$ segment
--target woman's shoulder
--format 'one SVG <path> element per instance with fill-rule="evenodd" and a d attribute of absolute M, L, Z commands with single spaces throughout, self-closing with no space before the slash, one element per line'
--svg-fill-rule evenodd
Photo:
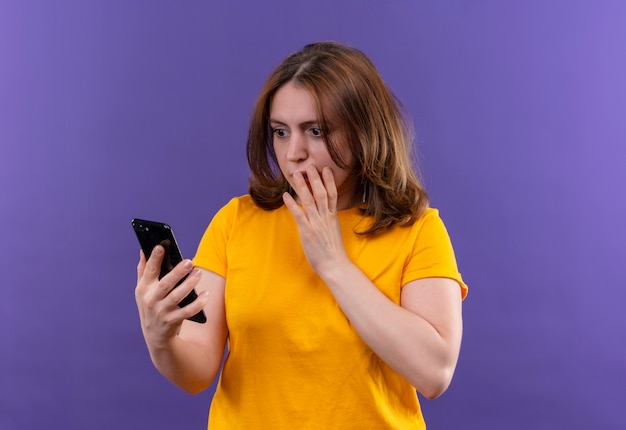
<path fill-rule="evenodd" d="M 231 198 L 220 210 L 221 211 L 236 212 L 250 210 L 257 208 L 249 194 L 237 196 Z"/>
<path fill-rule="evenodd" d="M 272 211 L 265 210 L 256 205 L 249 193 L 231 198 L 231 200 L 220 209 L 218 213 L 219 216 L 224 217 L 241 219 L 242 218 L 246 219 L 258 217 L 262 217 L 264 218 L 276 212 L 276 210 Z"/>
<path fill-rule="evenodd" d="M 431 221 L 436 220 L 441 220 L 440 214 L 438 208 L 428 207 L 424 212 L 417 220 L 417 222 L 421 222 L 422 223 Z"/>
<path fill-rule="evenodd" d="M 444 223 L 440 215 L 440 211 L 436 208 L 428 207 L 424 212 L 415 222 L 412 226 L 413 230 L 419 233 L 425 231 L 438 230 L 445 229 Z"/>
<path fill-rule="evenodd" d="M 445 231 L 445 226 L 437 208 L 428 207 L 413 223 L 406 225 L 398 224 L 390 228 L 386 233 L 391 237 L 395 236 L 398 241 L 401 238 L 407 238 L 412 241 L 416 240 L 420 237 L 428 236 L 432 234 L 440 235 L 442 231 Z"/>

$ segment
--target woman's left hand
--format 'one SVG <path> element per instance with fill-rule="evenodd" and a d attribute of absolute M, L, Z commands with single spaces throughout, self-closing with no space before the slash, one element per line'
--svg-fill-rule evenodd
<path fill-rule="evenodd" d="M 321 177 L 315 166 L 311 165 L 306 168 L 310 189 L 300 171 L 294 174 L 294 187 L 302 206 L 299 206 L 292 196 L 288 193 L 284 193 L 283 198 L 284 203 L 292 214 L 298 226 L 303 248 L 309 262 L 314 271 L 322 277 L 324 272 L 349 261 L 344 246 L 337 214 L 337 204 L 338 194 L 332 171 L 328 166 L 323 168 Z"/>

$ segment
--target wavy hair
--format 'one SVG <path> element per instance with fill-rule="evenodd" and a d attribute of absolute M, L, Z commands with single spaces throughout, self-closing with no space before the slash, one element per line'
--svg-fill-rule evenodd
<path fill-rule="evenodd" d="M 412 125 L 402 105 L 386 85 L 375 67 L 366 55 L 357 49 L 335 42 L 320 42 L 307 45 L 301 50 L 290 55 L 272 72 L 262 89 L 252 114 L 247 144 L 247 158 L 251 170 L 249 192 L 256 205 L 266 210 L 273 210 L 283 205 L 282 194 L 289 190 L 289 184 L 280 171 L 273 147 L 273 136 L 269 121 L 270 105 L 275 92 L 288 82 L 298 83 L 309 91 L 316 102 L 318 121 L 332 159 L 340 167 L 348 167 L 340 157 L 331 129 L 340 129 L 341 142 L 346 141 L 355 160 L 352 171 L 365 201 L 360 207 L 363 214 L 373 218 L 371 226 L 358 234 L 373 235 L 395 225 L 411 225 L 422 215 L 428 206 L 428 196 L 421 183 L 414 162 Z"/>

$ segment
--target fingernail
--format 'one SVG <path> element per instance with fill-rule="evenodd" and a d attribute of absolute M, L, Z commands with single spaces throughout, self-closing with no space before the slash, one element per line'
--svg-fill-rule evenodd
<path fill-rule="evenodd" d="M 191 269 L 193 265 L 191 261 L 190 260 L 186 260 L 184 263 L 184 268 L 187 269 Z"/>
<path fill-rule="evenodd" d="M 159 245 L 158 245 L 154 248 L 153 252 L 157 255 L 161 255 L 163 251 L 163 248 Z"/>
<path fill-rule="evenodd" d="M 195 268 L 192 274 L 192 276 L 196 277 L 200 277 L 201 275 L 201 274 L 200 270 L 196 269 Z"/>

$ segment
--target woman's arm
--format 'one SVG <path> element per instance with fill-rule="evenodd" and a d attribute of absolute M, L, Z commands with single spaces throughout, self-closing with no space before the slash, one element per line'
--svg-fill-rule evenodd
<path fill-rule="evenodd" d="M 343 242 L 337 214 L 337 191 L 331 169 L 323 168 L 321 178 L 314 167 L 309 166 L 307 172 L 311 187 L 311 192 L 301 175 L 294 175 L 296 188 L 302 207 L 287 193 L 282 198 L 297 222 L 304 251 L 312 268 L 324 281 L 334 296 L 342 310 L 365 343 L 385 362 L 414 386 L 427 398 L 435 398 L 445 391 L 451 381 L 459 353 L 462 331 L 461 297 L 460 286 L 453 280 L 442 278 L 431 278 L 412 281 L 403 287 L 400 305 L 395 304 L 384 295 L 347 256 Z"/>
<path fill-rule="evenodd" d="M 190 393 L 197 393 L 207 388 L 212 382 L 219 371 L 227 337 L 227 330 L 224 307 L 224 278 L 205 270 L 196 268 L 180 286 L 172 290 L 175 284 L 193 268 L 190 260 L 184 260 L 159 282 L 158 278 L 163 251 L 158 245 L 152 253 L 151 257 L 147 262 L 142 252 L 138 266 L 138 280 L 135 294 L 143 333 L 151 358 L 156 368 L 169 380 L 180 388 Z M 195 287 L 199 297 L 192 303 L 180 309 L 177 305 Z M 203 308 L 208 320 L 203 324 L 187 321 L 186 318 L 193 316 Z"/>
<path fill-rule="evenodd" d="M 413 281 L 404 286 L 401 297 L 401 306 L 396 305 L 374 286 L 358 267 L 351 263 L 343 263 L 320 275 L 330 289 L 342 310 L 365 343 L 385 362 L 414 386 L 425 398 L 432 399 L 442 394 L 450 384 L 458 358 L 462 334 L 461 298 L 460 287 L 456 281 L 444 278 L 430 278 Z"/>

